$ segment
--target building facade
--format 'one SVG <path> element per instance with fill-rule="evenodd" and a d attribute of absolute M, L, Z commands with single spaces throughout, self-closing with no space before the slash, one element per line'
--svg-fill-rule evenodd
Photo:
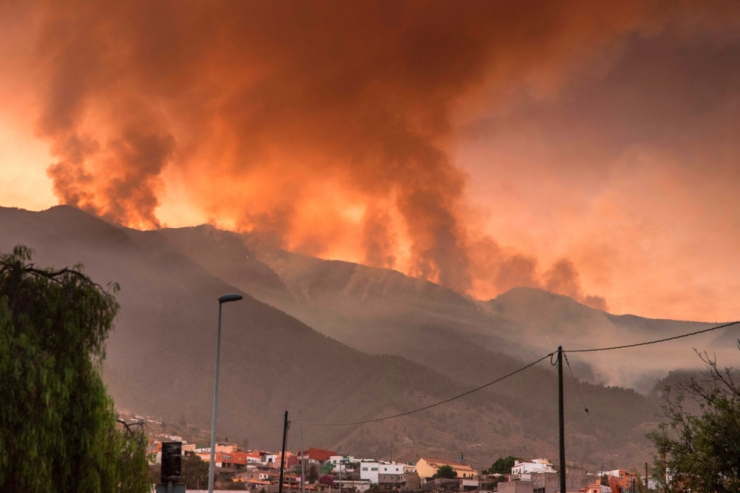
<path fill-rule="evenodd" d="M 420 458 L 416 465 L 416 471 L 422 480 L 431 479 L 441 466 L 446 465 L 450 466 L 457 474 L 457 478 L 478 481 L 478 473 L 468 465 L 451 461 L 447 461 L 431 458 Z"/>

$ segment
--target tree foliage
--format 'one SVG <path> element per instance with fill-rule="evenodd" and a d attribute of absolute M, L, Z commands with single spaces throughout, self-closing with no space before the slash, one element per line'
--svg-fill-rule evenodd
<path fill-rule="evenodd" d="M 185 484 L 187 489 L 203 489 L 207 487 L 209 474 L 209 463 L 203 460 L 192 452 L 185 452 L 182 458 L 181 467 L 181 481 Z"/>
<path fill-rule="evenodd" d="M 332 476 L 328 474 L 324 474 L 326 475 L 322 475 L 318 480 L 318 483 L 333 486 L 334 484 L 334 480 Z"/>
<path fill-rule="evenodd" d="M 438 468 L 437 472 L 433 475 L 432 479 L 454 479 L 458 476 L 456 471 L 449 465 L 443 465 Z"/>
<path fill-rule="evenodd" d="M 516 461 L 522 461 L 523 459 L 518 457 L 512 456 L 505 457 L 501 457 L 495 461 L 489 469 L 483 471 L 484 474 L 510 474 L 512 467 L 514 467 Z"/>
<path fill-rule="evenodd" d="M 307 482 L 311 484 L 315 483 L 318 480 L 319 476 L 318 470 L 314 464 L 311 464 L 307 473 Z"/>
<path fill-rule="evenodd" d="M 0 411 L 0 491 L 105 493 L 110 492 L 144 492 L 150 489 L 149 473 L 146 460 L 146 442 L 142 430 L 118 424 L 114 407 L 100 376 L 99 368 L 104 356 L 104 342 L 113 325 L 118 306 L 113 294 L 94 283 L 77 268 L 55 271 L 37 268 L 30 264 L 31 250 L 17 246 L 12 254 L 0 257 L 0 380 L 3 389 Z"/>
<path fill-rule="evenodd" d="M 667 421 L 656 431 L 648 435 L 656 449 L 654 470 L 665 491 L 680 493 L 727 493 L 740 491 L 740 385 L 736 384 L 737 372 L 731 368 L 719 368 L 715 359 L 704 353 L 698 355 L 707 367 L 700 377 L 693 376 L 679 385 L 677 395 L 672 397 L 670 388 L 666 389 L 666 402 L 663 408 Z M 693 413 L 686 409 L 692 403 L 686 400 L 687 396 L 697 403 L 699 412 Z"/>

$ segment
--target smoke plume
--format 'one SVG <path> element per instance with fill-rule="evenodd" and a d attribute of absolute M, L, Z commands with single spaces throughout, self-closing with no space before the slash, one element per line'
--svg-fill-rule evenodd
<path fill-rule="evenodd" d="M 505 97 L 512 86 L 524 87 L 535 97 L 548 97 L 600 49 L 611 50 L 626 35 L 653 30 L 676 16 L 660 1 L 593 2 L 584 0 L 560 1 L 323 1 L 319 2 L 136 0 L 125 2 L 40 2 L 3 6 L 3 13 L 28 25 L 21 38 L 36 66 L 28 87 L 39 111 L 38 134 L 49 142 L 56 160 L 48 169 L 58 199 L 131 227 L 160 228 L 157 212 L 171 179 L 181 181 L 192 203 L 214 222 L 243 231 L 258 230 L 282 246 L 312 254 L 339 256 L 408 272 L 465 292 L 491 294 L 519 285 L 538 286 L 567 294 L 593 306 L 606 307 L 604 300 L 583 294 L 574 265 L 566 258 L 543 272 L 535 259 L 522 252 L 509 252 L 469 225 L 465 204 L 466 176 L 451 159 L 457 122 L 474 115 L 477 107 Z"/>

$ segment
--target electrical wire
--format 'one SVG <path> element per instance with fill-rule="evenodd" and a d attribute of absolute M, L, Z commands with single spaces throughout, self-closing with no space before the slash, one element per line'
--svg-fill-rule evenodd
<path fill-rule="evenodd" d="M 370 423 L 379 422 L 404 416 L 416 413 L 445 404 L 458 399 L 479 391 L 505 379 L 513 376 L 551 357 L 554 353 L 550 353 L 535 361 L 492 381 L 470 390 L 452 397 L 412 410 L 388 416 L 368 420 L 352 422 L 332 423 L 303 423 L 314 426 L 341 426 L 360 425 Z"/>
<path fill-rule="evenodd" d="M 330 423 L 313 422 L 304 424 L 312 426 L 346 426 L 359 425 L 383 421 L 413 414 L 445 404 L 479 391 L 503 380 L 519 373 L 535 365 L 548 358 L 552 359 L 557 352 L 552 352 L 537 360 L 503 376 L 497 379 L 465 392 L 441 401 L 408 411 L 388 416 L 367 420 L 350 422 Z M 651 341 L 626 345 L 608 347 L 584 349 L 562 350 L 564 357 L 567 352 L 575 353 L 605 351 L 637 347 L 670 341 L 688 337 L 740 324 L 740 320 L 724 324 L 693 332 Z M 595 430 L 588 411 L 577 383 L 575 388 L 577 388 L 592 428 Z M 566 355 L 565 359 L 572 377 L 576 381 Z"/>
<path fill-rule="evenodd" d="M 603 351 L 630 348 L 654 344 L 660 343 L 683 338 L 708 332 L 735 325 L 740 323 L 740 321 L 736 321 L 693 332 L 656 340 L 626 345 L 608 347 L 584 349 L 576 349 L 562 350 L 565 352 L 575 353 Z"/>
<path fill-rule="evenodd" d="M 588 407 L 586 405 L 578 383 L 574 376 L 572 369 L 566 354 L 563 353 L 567 365 L 575 386 L 577 390 L 589 422 L 595 437 L 597 437 L 596 430 L 592 422 L 589 411 Z"/>

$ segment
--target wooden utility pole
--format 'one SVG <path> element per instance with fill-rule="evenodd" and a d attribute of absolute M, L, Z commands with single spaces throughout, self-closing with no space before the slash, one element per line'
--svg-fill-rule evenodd
<path fill-rule="evenodd" d="M 645 462 L 645 490 L 647 493 L 648 489 L 648 464 L 649 463 Z"/>
<path fill-rule="evenodd" d="M 566 470 L 565 447 L 564 436 L 565 432 L 564 421 L 564 404 L 563 381 L 563 353 L 562 346 L 558 346 L 558 357 L 557 361 L 558 371 L 559 410 L 559 443 L 560 477 L 560 493 L 566 493 Z"/>
<path fill-rule="evenodd" d="M 280 467 L 279 484 L 279 493 L 282 493 L 283 488 L 284 465 L 285 461 L 286 445 L 287 433 L 289 425 L 288 416 L 288 412 L 286 409 L 284 417 L 284 429 L 282 445 L 282 450 Z"/>
<path fill-rule="evenodd" d="M 302 416 L 302 414 L 299 410 L 300 426 L 300 439 L 301 441 L 300 445 L 301 449 L 301 493 L 305 493 L 305 453 L 303 439 Z"/>

